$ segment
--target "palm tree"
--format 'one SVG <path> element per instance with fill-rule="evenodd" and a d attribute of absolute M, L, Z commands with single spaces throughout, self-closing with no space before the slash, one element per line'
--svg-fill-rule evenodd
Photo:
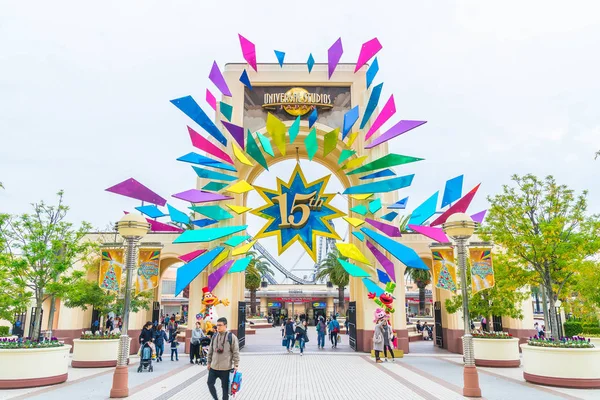
<path fill-rule="evenodd" d="M 250 299 L 251 313 L 252 315 L 256 314 L 256 291 L 260 288 L 261 282 L 267 274 L 273 275 L 273 272 L 270 268 L 270 263 L 260 254 L 254 251 L 250 251 L 246 254 L 253 258 L 246 269 L 245 287 L 250 291 L 251 301 Z"/>
<path fill-rule="evenodd" d="M 405 216 L 400 217 L 399 224 L 399 228 L 402 234 L 408 232 L 408 224 L 410 220 L 411 215 L 410 214 Z"/>
<path fill-rule="evenodd" d="M 344 289 L 349 283 L 349 274 L 343 267 L 339 261 L 338 258 L 344 259 L 336 248 L 332 249 L 318 265 L 318 270 L 315 277 L 316 280 L 327 279 L 333 284 L 338 287 L 338 311 L 341 315 L 344 308 Z"/>
<path fill-rule="evenodd" d="M 263 278 L 267 275 L 272 275 L 275 273 L 270 268 L 270 263 L 263 255 L 258 253 L 254 251 L 250 251 L 246 254 L 252 257 L 251 265 L 252 263 L 259 272 L 261 278 Z"/>
<path fill-rule="evenodd" d="M 431 282 L 431 276 L 429 270 L 418 269 L 414 268 L 406 268 L 405 272 L 405 276 L 409 277 L 417 286 L 419 290 L 419 315 L 425 315 L 425 289 L 427 285 Z"/>
<path fill-rule="evenodd" d="M 260 273 L 255 266 L 251 262 L 246 269 L 245 274 L 245 287 L 250 291 L 250 295 L 251 315 L 256 315 L 256 291 L 260 288 L 261 282 L 261 277 Z"/>

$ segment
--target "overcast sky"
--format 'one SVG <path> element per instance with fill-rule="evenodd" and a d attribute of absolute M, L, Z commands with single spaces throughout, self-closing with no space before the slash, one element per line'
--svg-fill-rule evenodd
<path fill-rule="evenodd" d="M 481 189 L 469 212 L 486 209 L 486 196 L 497 193 L 513 174 L 552 175 L 575 190 L 589 189 L 590 212 L 600 212 L 600 160 L 594 162 L 594 152 L 600 149 L 600 3 L 593 1 L 562 2 L 546 1 L 311 1 L 293 2 L 294 9 L 279 1 L 106 1 L 95 3 L 76 1 L 0 1 L 0 180 L 6 189 L 0 191 L 0 212 L 18 213 L 27 211 L 31 202 L 42 200 L 53 201 L 53 193 L 64 188 L 73 221 L 87 221 L 102 229 L 136 205 L 135 201 L 105 192 L 106 188 L 132 176 L 167 198 L 174 193 L 195 187 L 195 175 L 189 166 L 174 159 L 192 150 L 185 124 L 192 123 L 168 101 L 191 93 L 208 112 L 204 97 L 205 88 L 217 92 L 207 77 L 212 63 L 243 62 L 237 34 L 241 33 L 257 45 L 258 62 L 277 62 L 272 49 L 285 50 L 287 62 L 305 62 L 311 51 L 317 62 L 327 62 L 327 48 L 341 35 L 345 52 L 341 62 L 355 62 L 362 43 L 377 36 L 384 47 L 379 56 L 380 71 L 374 83 L 385 82 L 382 100 L 394 93 L 397 113 L 383 129 L 400 119 L 428 120 L 427 124 L 390 142 L 390 151 L 427 159 L 396 170 L 416 174 L 413 184 L 405 193 L 410 196 L 409 211 L 442 187 L 447 179 L 465 173 L 465 192 L 481 181 Z M 323 175 L 327 172 L 316 169 L 311 173 Z"/>

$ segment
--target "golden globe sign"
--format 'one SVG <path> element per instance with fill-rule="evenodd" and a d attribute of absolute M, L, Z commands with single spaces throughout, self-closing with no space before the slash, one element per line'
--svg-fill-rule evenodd
<path fill-rule="evenodd" d="M 261 106 L 266 109 L 276 109 L 277 107 L 281 107 L 289 114 L 293 116 L 301 116 L 306 114 L 315 108 L 332 108 L 331 96 L 330 94 L 310 93 L 305 88 L 295 87 L 284 93 L 264 93 L 264 104 Z"/>

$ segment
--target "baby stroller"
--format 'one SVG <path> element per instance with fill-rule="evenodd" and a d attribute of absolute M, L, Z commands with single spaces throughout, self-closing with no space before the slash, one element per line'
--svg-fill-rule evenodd
<path fill-rule="evenodd" d="M 147 341 L 146 343 L 145 341 L 142 348 L 140 362 L 139 366 L 137 370 L 138 373 L 143 371 L 144 370 L 148 369 L 149 372 L 153 372 L 152 359 L 152 349 Z"/>
<path fill-rule="evenodd" d="M 211 338 L 209 337 L 202 337 L 200 340 L 200 349 L 201 347 L 200 356 L 200 364 L 206 366 L 207 364 L 207 360 L 208 350 L 211 343 Z"/>

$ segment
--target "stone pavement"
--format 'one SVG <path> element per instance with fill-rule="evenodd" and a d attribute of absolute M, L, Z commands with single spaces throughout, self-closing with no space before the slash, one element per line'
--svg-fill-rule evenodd
<path fill-rule="evenodd" d="M 382 397 L 388 399 L 450 400 L 461 399 L 462 373 L 462 357 L 435 348 L 432 342 L 414 342 L 410 344 L 412 353 L 393 363 L 375 364 L 367 354 L 352 352 L 347 343 L 347 336 L 342 336 L 342 344 L 335 350 L 328 344 L 324 350 L 317 349 L 316 332 L 309 332 L 310 341 L 302 358 L 298 353 L 288 354 L 281 346 L 281 336 L 278 328 L 258 330 L 257 335 L 246 336 L 247 346 L 243 349 L 240 369 L 244 375 L 242 392 L 235 398 L 240 400 L 367 399 Z M 135 373 L 135 364 L 130 367 L 130 400 L 211 399 L 206 385 L 207 371 L 205 367 L 190 365 L 185 355 L 181 355 L 179 362 L 172 362 L 167 358 L 165 362 L 155 364 L 154 373 Z M 600 399 L 600 391 L 552 388 L 529 384 L 523 381 L 521 368 L 479 368 L 483 398 L 492 400 L 547 399 Z M 45 388 L 0 391 L 0 399 L 73 400 L 107 399 L 112 381 L 112 368 L 83 370 L 69 369 L 69 381 L 63 384 Z"/>

